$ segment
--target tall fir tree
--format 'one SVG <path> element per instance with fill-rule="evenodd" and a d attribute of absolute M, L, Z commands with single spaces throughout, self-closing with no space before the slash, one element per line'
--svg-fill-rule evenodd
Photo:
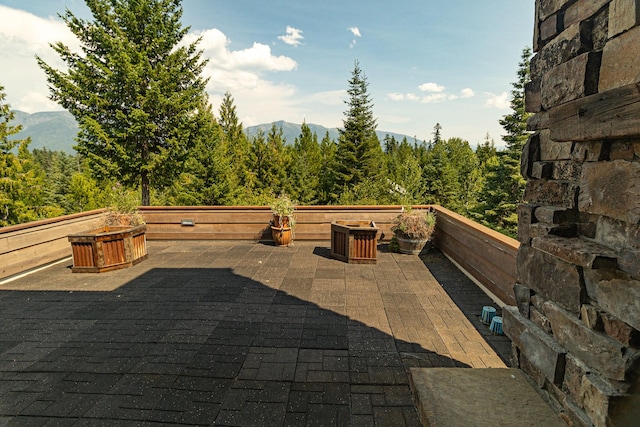
<path fill-rule="evenodd" d="M 249 164 L 251 160 L 251 143 L 244 132 L 242 122 L 238 119 L 237 110 L 233 98 L 230 92 L 226 92 L 219 108 L 219 117 L 218 121 L 223 131 L 224 142 L 231 164 L 231 173 L 236 177 L 238 186 L 249 191 L 255 186 L 254 177 L 249 168 Z M 237 202 L 242 203 L 244 198 L 242 195 L 236 194 L 232 202 Z"/>
<path fill-rule="evenodd" d="M 82 53 L 74 52 L 60 41 L 51 45 L 68 67 L 67 72 L 57 70 L 38 57 L 38 63 L 46 73 L 52 99 L 71 112 L 79 123 L 77 152 L 88 158 L 98 176 L 114 178 L 126 185 L 141 188 L 142 205 L 150 205 L 150 188 L 161 188 L 171 184 L 183 169 L 183 165 L 200 132 L 194 117 L 208 81 L 201 76 L 206 61 L 202 60 L 202 52 L 197 49 L 198 40 L 187 45 L 181 44 L 189 29 L 181 24 L 182 9 L 180 0 L 86 0 L 93 19 L 87 20 L 76 17 L 68 10 L 61 17 L 82 45 Z"/>
<path fill-rule="evenodd" d="M 50 210 L 43 204 L 42 193 L 44 182 L 43 175 L 27 149 L 31 139 L 12 139 L 15 135 L 21 131 L 22 127 L 18 125 L 13 126 L 14 114 L 9 104 L 5 102 L 6 97 L 4 87 L 0 84 L 0 226 L 13 225 L 62 213 L 57 209 L 48 214 Z"/>
<path fill-rule="evenodd" d="M 515 236 L 517 232 L 517 207 L 522 201 L 524 190 L 526 183 L 520 172 L 520 162 L 523 148 L 529 135 L 526 129 L 526 123 L 531 114 L 525 111 L 525 85 L 530 81 L 530 65 L 531 49 L 527 47 L 523 49 L 517 73 L 518 78 L 512 85 L 510 104 L 512 112 L 499 121 L 507 133 L 502 137 L 506 144 L 505 150 L 498 152 L 495 158 L 489 157 L 486 163 L 485 182 L 480 200 L 478 215 L 481 222 L 508 235 Z"/>
<path fill-rule="evenodd" d="M 290 180 L 292 185 L 290 190 L 291 196 L 301 204 L 306 205 L 312 205 L 317 203 L 318 199 L 322 164 L 321 157 L 321 148 L 318 142 L 318 138 L 316 133 L 311 133 L 310 127 L 303 121 L 300 134 L 294 141 L 291 166 L 291 173 Z"/>
<path fill-rule="evenodd" d="M 327 130 L 320 143 L 320 172 L 319 187 L 318 204 L 329 204 L 334 200 L 331 196 L 333 190 L 335 186 L 334 175 L 333 171 L 335 164 L 335 159 L 337 148 L 337 143 L 331 138 Z"/>
<path fill-rule="evenodd" d="M 334 187 L 332 197 L 337 200 L 342 192 L 348 191 L 357 185 L 366 181 L 371 183 L 380 179 L 383 164 L 382 149 L 376 133 L 377 122 L 373 114 L 373 103 L 368 92 L 368 82 L 357 60 L 354 67 L 347 91 L 349 98 L 345 103 L 349 106 L 344 115 L 343 128 L 339 130 L 339 135 L 334 172 Z"/>

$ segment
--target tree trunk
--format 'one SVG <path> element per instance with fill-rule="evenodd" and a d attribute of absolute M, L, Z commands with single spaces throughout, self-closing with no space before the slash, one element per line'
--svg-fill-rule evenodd
<path fill-rule="evenodd" d="M 141 178 L 142 202 L 142 206 L 150 206 L 150 199 L 149 182 L 149 178 L 147 173 L 142 171 Z"/>

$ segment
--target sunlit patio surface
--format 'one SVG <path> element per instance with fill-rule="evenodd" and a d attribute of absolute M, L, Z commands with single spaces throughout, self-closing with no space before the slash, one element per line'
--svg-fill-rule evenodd
<path fill-rule="evenodd" d="M 436 249 L 423 256 L 393 254 L 380 247 L 376 265 L 347 264 L 330 258 L 329 242 L 298 242 L 286 249 L 255 242 L 190 241 L 170 242 L 150 241 L 148 259 L 132 268 L 99 274 L 72 274 L 70 259 L 0 286 L 0 425 L 127 425 L 133 423 L 164 423 L 194 425 L 420 425 L 409 386 L 409 367 L 504 367 L 511 347 L 508 338 L 494 335 L 478 321 L 482 306 L 493 303 Z"/>

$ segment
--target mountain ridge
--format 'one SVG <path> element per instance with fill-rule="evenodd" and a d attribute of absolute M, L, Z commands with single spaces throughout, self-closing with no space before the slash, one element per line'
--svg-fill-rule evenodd
<path fill-rule="evenodd" d="M 67 111 L 55 111 L 28 113 L 13 109 L 14 117 L 11 126 L 22 125 L 22 130 L 11 139 L 20 139 L 31 138 L 30 150 L 45 148 L 52 151 L 62 151 L 69 154 L 75 154 L 74 146 L 78 128 L 77 123 L 72 115 Z M 293 145 L 295 140 L 300 134 L 302 125 L 281 120 L 274 122 L 245 127 L 245 133 L 251 138 L 261 129 L 266 135 L 274 124 L 283 130 L 283 134 L 288 145 Z M 324 126 L 315 124 L 307 124 L 312 133 L 316 132 L 319 143 L 328 131 L 331 139 L 337 141 L 339 134 L 338 128 L 328 128 Z M 409 142 L 415 141 L 414 137 L 397 133 L 384 131 L 376 131 L 381 144 L 386 135 L 392 136 L 399 141 L 406 137 Z"/>

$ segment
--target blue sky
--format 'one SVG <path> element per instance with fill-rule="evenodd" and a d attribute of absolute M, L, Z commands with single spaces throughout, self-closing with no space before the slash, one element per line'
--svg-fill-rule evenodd
<path fill-rule="evenodd" d="M 332 127 L 341 127 L 345 105 L 347 84 L 357 59 L 367 78 L 379 130 L 401 133 L 427 140 L 431 138 L 434 125 L 440 122 L 444 138 L 456 136 L 468 140 L 474 148 L 488 133 L 498 146 L 502 146 L 501 136 L 504 132 L 497 121 L 509 112 L 509 95 L 523 47 L 532 45 L 534 0 L 400 0 L 395 2 L 375 0 L 270 0 L 183 0 L 183 25 L 192 27 L 189 38 L 202 37 L 201 49 L 210 60 L 205 73 L 212 78 L 207 89 L 216 112 L 225 91 L 230 91 L 234 97 L 240 119 L 247 126 L 281 120 L 312 123 Z M 49 47 L 48 42 L 62 41 L 73 47 L 77 45 L 57 14 L 68 8 L 78 16 L 90 18 L 83 0 L 0 0 L 0 80 L 12 108 L 29 112 L 59 110 L 59 106 L 49 101 L 45 78 L 33 57 L 38 54 L 51 64 L 63 67 Z"/>

